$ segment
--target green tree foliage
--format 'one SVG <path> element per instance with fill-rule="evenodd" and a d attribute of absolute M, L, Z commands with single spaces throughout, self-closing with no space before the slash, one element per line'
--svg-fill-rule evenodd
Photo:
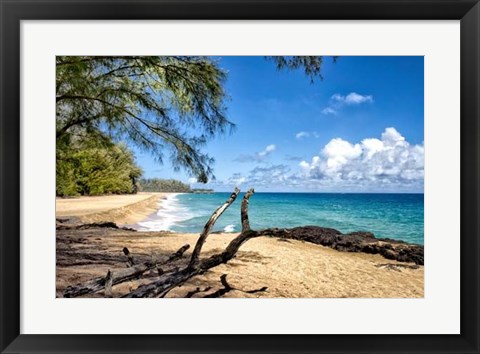
<path fill-rule="evenodd" d="M 100 131 L 108 132 L 112 137 L 132 142 L 138 147 L 151 153 L 158 161 L 162 162 L 165 152 L 169 152 L 174 168 L 184 168 L 202 182 L 207 182 L 213 173 L 211 167 L 213 159 L 200 151 L 207 140 L 214 135 L 233 128 L 233 124 L 227 120 L 225 105 L 226 96 L 223 86 L 226 73 L 218 67 L 218 63 L 208 58 L 198 57 L 130 57 L 57 57 L 56 66 L 57 140 L 67 134 Z"/>
<path fill-rule="evenodd" d="M 179 181 L 171 179 L 163 179 L 154 178 L 150 179 L 139 179 L 139 190 L 146 192 L 162 192 L 183 193 L 190 193 L 191 191 L 190 186 Z"/>
<path fill-rule="evenodd" d="M 321 73 L 324 57 L 322 56 L 270 56 L 266 58 L 274 62 L 279 70 L 286 69 L 292 70 L 299 69 L 303 69 L 304 73 L 309 77 L 311 82 L 313 83 L 315 78 L 319 78 L 323 81 L 323 77 Z M 337 57 L 332 57 L 334 62 L 337 60 Z"/>
<path fill-rule="evenodd" d="M 117 194 L 123 194 L 136 193 L 137 189 L 137 181 L 143 171 L 136 165 L 132 154 L 124 144 L 114 144 L 108 141 L 101 145 L 96 141 L 90 139 L 85 141 L 76 141 L 67 143 L 61 142 L 57 147 L 56 182 L 56 195 L 61 196 L 90 195 Z"/>
<path fill-rule="evenodd" d="M 56 60 L 56 128 L 57 144 L 73 135 L 77 141 L 82 138 L 101 137 L 106 132 L 113 141 L 123 140 L 132 143 L 137 147 L 151 153 L 161 163 L 167 152 L 175 169 L 183 168 L 200 182 L 206 182 L 213 177 L 212 165 L 214 160 L 200 150 L 212 136 L 233 130 L 234 126 L 227 118 L 225 102 L 228 98 L 223 88 L 227 73 L 219 67 L 219 62 L 209 57 L 179 56 L 121 56 L 111 57 L 59 56 Z M 303 69 L 312 81 L 315 76 L 321 77 L 322 57 L 294 57 L 268 57 L 281 69 Z M 59 165 L 56 171 L 61 173 L 62 190 L 71 191 L 76 188 L 72 181 L 71 170 Z"/>

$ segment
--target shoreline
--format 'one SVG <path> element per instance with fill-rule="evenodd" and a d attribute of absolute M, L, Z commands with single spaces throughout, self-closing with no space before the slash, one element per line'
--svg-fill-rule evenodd
<path fill-rule="evenodd" d="M 150 213 L 141 220 L 135 223 L 124 225 L 133 228 L 140 232 L 148 232 L 171 231 L 169 226 L 183 220 L 179 220 L 176 216 L 178 212 L 178 207 L 175 205 L 177 201 L 176 197 L 187 193 L 174 192 L 170 193 L 163 193 L 161 201 L 154 212 Z"/>
<path fill-rule="evenodd" d="M 338 230 L 343 234 L 361 231 L 373 233 L 377 238 L 390 239 L 424 246 L 423 209 L 423 201 L 418 198 L 403 197 L 391 199 L 387 197 L 377 198 L 336 197 L 331 200 L 325 197 L 297 197 L 285 192 L 283 197 L 280 193 L 273 193 L 271 198 L 265 193 L 258 193 L 252 201 L 252 225 L 258 229 L 264 229 L 272 227 L 291 228 L 313 225 L 317 225 Z M 140 227 L 134 226 L 140 231 L 160 231 L 197 232 L 203 228 L 204 224 L 217 207 L 224 203 L 226 195 L 218 194 L 214 196 L 179 195 L 176 201 L 168 202 L 162 205 L 157 215 L 150 216 Z M 215 231 L 232 232 L 238 231 L 240 227 L 239 220 L 230 210 L 238 210 L 242 201 L 237 200 L 216 225 Z M 403 213 L 400 218 L 396 217 L 397 213 Z M 403 202 L 407 206 L 402 209 Z"/>
<path fill-rule="evenodd" d="M 76 220 L 81 223 L 113 222 L 119 225 L 132 225 L 145 219 L 154 214 L 161 208 L 162 200 L 166 199 L 170 193 L 140 193 L 132 195 L 118 195 L 100 196 L 69 198 L 68 199 L 56 198 L 56 219 L 71 219 Z"/>
<path fill-rule="evenodd" d="M 157 221 L 163 219 L 156 214 L 163 212 L 165 214 L 170 212 L 168 200 L 174 199 L 175 196 L 189 193 L 171 192 L 141 192 L 134 195 L 116 195 L 87 197 L 65 198 L 57 198 L 56 201 L 57 210 L 56 215 L 57 219 L 70 219 L 69 223 L 82 224 L 89 224 L 107 222 L 112 222 L 121 227 L 133 228 L 138 232 L 152 233 L 159 232 L 166 232 L 174 234 L 183 234 L 196 233 L 196 231 L 175 231 L 168 228 L 162 229 L 149 229 L 148 227 L 140 228 L 138 223 L 147 223 L 153 221 Z M 404 244 L 412 246 L 425 247 L 420 243 L 410 242 L 399 239 L 388 237 L 378 237 L 368 231 L 359 231 L 344 233 L 333 228 L 307 225 L 301 226 L 294 226 L 287 229 L 315 228 L 320 230 L 322 234 L 324 233 L 347 237 L 359 235 L 368 239 L 373 239 L 378 242 L 389 242 L 397 244 Z M 86 212 L 81 208 L 82 204 L 89 204 L 92 202 L 98 203 L 103 201 L 113 205 L 104 209 L 92 210 Z M 312 243 L 326 245 L 332 241 L 316 237 L 317 235 L 313 235 L 313 239 L 308 234 L 307 236 Z M 230 231 L 224 230 L 212 231 L 211 234 L 237 234 L 237 231 Z M 69 205 L 68 212 L 59 208 L 59 204 Z M 126 198 L 130 200 L 122 200 L 115 205 L 114 201 L 117 199 L 124 199 Z M 200 227 L 197 232 L 202 232 Z M 78 202 L 79 205 L 72 205 Z"/>

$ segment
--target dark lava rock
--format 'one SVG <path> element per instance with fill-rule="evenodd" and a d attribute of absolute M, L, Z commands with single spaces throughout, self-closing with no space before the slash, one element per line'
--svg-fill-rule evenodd
<path fill-rule="evenodd" d="M 82 224 L 68 223 L 64 221 L 59 223 L 57 219 L 56 230 L 80 230 L 96 228 L 106 228 L 119 229 L 119 228 L 115 223 L 111 222 L 103 222 L 86 224 Z"/>
<path fill-rule="evenodd" d="M 99 222 L 84 224 L 80 223 L 75 219 L 62 219 L 64 220 L 56 219 L 56 230 L 77 230 L 98 229 L 102 229 L 106 228 L 111 229 L 120 229 L 130 231 L 137 231 L 131 228 L 125 227 L 120 227 L 113 222 Z"/>
<path fill-rule="evenodd" d="M 385 238 L 376 238 L 371 232 L 355 232 L 343 234 L 339 231 L 334 229 L 315 226 L 305 226 L 290 229 L 281 237 L 290 239 L 301 240 L 329 247 L 339 251 L 350 252 L 361 252 L 371 254 L 379 254 L 388 259 L 404 262 L 411 262 L 420 265 L 424 265 L 424 247 L 421 245 L 407 243 L 402 241 Z"/>

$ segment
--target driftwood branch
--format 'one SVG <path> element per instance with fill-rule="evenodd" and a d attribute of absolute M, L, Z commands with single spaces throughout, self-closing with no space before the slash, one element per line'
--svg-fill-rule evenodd
<path fill-rule="evenodd" d="M 127 267 L 131 267 L 134 266 L 134 261 L 133 257 L 127 247 L 125 247 L 123 248 L 123 252 L 127 257 Z"/>
<path fill-rule="evenodd" d="M 142 263 L 129 268 L 116 271 L 111 275 L 111 285 L 113 286 L 139 277 L 147 271 L 151 269 L 160 268 L 160 266 L 176 260 L 182 257 L 184 253 L 191 247 L 187 244 L 172 254 L 165 260 L 153 263 L 149 262 Z M 107 277 L 102 277 L 96 278 L 84 284 L 79 284 L 74 286 L 70 286 L 66 288 L 63 295 L 68 298 L 81 296 L 86 294 L 95 293 L 104 289 L 106 284 Z"/>
<path fill-rule="evenodd" d="M 136 289 L 123 297 L 128 298 L 144 298 L 163 297 L 172 289 L 181 285 L 194 276 L 202 273 L 202 270 L 198 268 L 193 268 L 188 266 L 184 268 L 179 270 L 173 274 L 165 274 L 159 277 L 156 281 L 146 284 L 140 286 Z"/>
<path fill-rule="evenodd" d="M 165 271 L 160 267 L 161 263 L 152 264 L 146 263 L 134 265 L 130 268 L 110 273 L 112 286 L 124 281 L 139 277 L 149 269 L 156 268 L 158 275 L 152 282 L 140 286 L 122 297 L 134 298 L 141 297 L 164 297 L 173 289 L 183 284 L 191 278 L 204 273 L 208 270 L 221 264 L 226 263 L 234 258 L 241 245 L 250 239 L 262 236 L 272 236 L 285 235 L 288 230 L 275 228 L 256 231 L 250 229 L 248 217 L 248 200 L 254 193 L 253 188 L 247 191 L 242 201 L 241 210 L 242 232 L 228 244 L 224 251 L 201 260 L 199 258 L 203 246 L 216 221 L 223 213 L 236 199 L 240 191 L 236 187 L 228 200 L 214 211 L 205 225 L 192 253 L 190 261 L 182 267 Z M 67 288 L 64 294 L 65 297 L 72 297 L 96 292 L 106 287 L 106 278 L 97 278 L 86 284 Z M 170 257 L 165 263 L 181 256 L 189 246 L 187 244 Z M 226 275 L 221 279 L 224 289 L 215 296 L 221 296 L 223 292 L 227 292 L 233 289 L 227 284 Z M 133 265 L 133 258 L 125 247 L 124 252 Z M 266 291 L 265 287 L 251 292 Z M 198 291 L 187 293 L 190 297 Z"/>
<path fill-rule="evenodd" d="M 155 297 L 163 297 L 173 289 L 183 284 L 191 278 L 197 275 L 205 273 L 207 270 L 229 261 L 235 256 L 242 244 L 252 238 L 263 236 L 267 236 L 284 235 L 287 230 L 274 228 L 257 231 L 250 230 L 242 233 L 231 241 L 224 252 L 212 256 L 198 262 L 193 266 L 188 266 L 171 275 L 162 276 L 155 281 L 147 284 L 142 285 L 130 293 L 124 296 L 128 298 Z"/>
<path fill-rule="evenodd" d="M 241 214 L 242 232 L 244 232 L 251 229 L 250 228 L 248 213 L 248 205 L 250 196 L 254 194 L 254 190 L 255 189 L 251 188 L 246 193 L 243 198 L 241 206 Z"/>
<path fill-rule="evenodd" d="M 105 297 L 112 297 L 113 276 L 113 274 L 109 269 L 105 278 Z"/>
<path fill-rule="evenodd" d="M 260 230 L 258 231 L 250 230 L 243 232 L 238 236 L 231 241 L 227 246 L 224 252 L 210 257 L 206 259 L 199 263 L 197 267 L 206 270 L 221 264 L 226 263 L 234 257 L 241 246 L 250 239 L 262 236 L 270 236 L 274 237 L 278 235 L 284 235 L 289 232 L 286 229 L 270 228 L 268 229 Z"/>
<path fill-rule="evenodd" d="M 215 212 L 211 215 L 209 219 L 205 225 L 203 230 L 196 244 L 192 254 L 189 266 L 192 268 L 198 259 L 202 248 L 208 236 L 216 221 L 230 205 L 234 202 L 238 195 L 240 191 L 237 187 L 226 202 L 215 210 Z"/>

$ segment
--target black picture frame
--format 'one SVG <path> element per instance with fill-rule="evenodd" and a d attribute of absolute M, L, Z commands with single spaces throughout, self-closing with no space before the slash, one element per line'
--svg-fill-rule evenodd
<path fill-rule="evenodd" d="M 1 252 L 0 279 L 0 349 L 2 353 L 202 353 L 448 353 L 479 353 L 479 220 L 478 207 L 480 184 L 479 168 L 480 50 L 480 6 L 477 0 L 274 0 L 147 0 L 99 1 L 77 0 L 0 0 L 1 22 L 1 52 L 0 187 L 0 248 Z M 218 19 L 227 20 L 250 19 L 329 19 L 395 20 L 400 19 L 443 20 L 453 19 L 461 22 L 461 335 L 189 335 L 20 335 L 20 157 L 20 21 L 25 20 L 130 20 L 158 19 Z"/>

